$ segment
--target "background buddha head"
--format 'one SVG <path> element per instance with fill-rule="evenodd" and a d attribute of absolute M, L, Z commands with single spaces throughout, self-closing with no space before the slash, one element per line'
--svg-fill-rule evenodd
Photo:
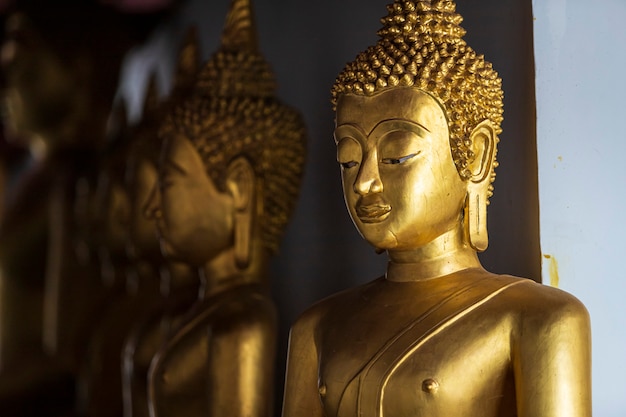
<path fill-rule="evenodd" d="M 127 249 L 129 256 L 134 259 L 153 260 L 160 260 L 161 256 L 154 219 L 149 218 L 144 215 L 144 209 L 150 193 L 157 182 L 157 168 L 162 142 L 158 135 L 159 128 L 170 109 L 181 101 L 189 97 L 199 70 L 199 47 L 195 28 L 191 28 L 180 50 L 178 64 L 174 82 L 174 87 L 167 100 L 159 100 L 155 76 L 151 77 L 144 100 L 144 104 L 141 121 L 129 131 L 129 138 L 131 144 L 127 162 L 126 183 L 130 196 L 130 216 L 129 239 Z"/>
<path fill-rule="evenodd" d="M 200 72 L 193 96 L 173 110 L 159 132 L 164 142 L 160 172 L 160 201 L 151 207 L 158 208 L 162 247 L 166 253 L 192 263 L 203 264 L 226 248 L 234 247 L 236 262 L 241 268 L 249 263 L 250 239 L 258 240 L 270 253 L 277 252 L 280 237 L 296 202 L 304 163 L 305 141 L 304 127 L 299 114 L 276 99 L 274 81 L 269 66 L 258 52 L 249 1 L 234 1 L 227 19 L 220 48 L 209 60 Z"/>
<path fill-rule="evenodd" d="M 125 16 L 94 0 L 63 0 L 51 2 L 32 0 L 15 0 L 6 12 L 5 31 L 2 47 L 2 68 L 5 84 L 3 99 L 5 124 L 10 137 L 22 137 L 28 145 L 37 140 L 46 149 L 68 146 L 91 146 L 103 143 L 106 124 L 117 87 L 120 64 L 125 53 L 133 44 L 142 41 L 162 15 L 156 14 L 142 16 Z"/>
<path fill-rule="evenodd" d="M 125 141 L 119 141 L 108 148 L 101 159 L 95 192 L 94 228 L 93 232 L 99 253 L 105 257 L 105 261 L 113 263 L 117 265 L 126 263 L 126 247 L 129 236 L 130 208 L 130 194 L 125 184 L 126 162 L 129 148 L 129 144 Z"/>
<path fill-rule="evenodd" d="M 160 142 L 157 137 L 157 133 L 160 122 L 159 118 L 165 114 L 161 111 L 162 106 L 159 102 L 154 77 L 151 77 L 143 108 L 142 119 L 136 126 L 132 127 L 129 134 L 131 143 L 126 164 L 126 175 L 125 182 L 130 196 L 129 209 L 129 239 L 127 243 L 127 252 L 129 257 L 133 259 L 160 259 L 160 250 L 156 232 L 156 225 L 153 220 L 144 216 L 144 207 L 151 191 L 157 182 L 157 165 L 160 153 Z"/>
<path fill-rule="evenodd" d="M 338 77 L 332 90 L 333 104 L 338 111 L 338 117 L 342 112 L 342 97 L 356 97 L 371 98 L 378 97 L 386 91 L 418 91 L 430 97 L 440 108 L 446 123 L 452 160 L 460 178 L 468 184 L 464 215 L 469 242 L 474 249 L 481 251 L 487 247 L 486 222 L 486 206 L 493 189 L 496 147 L 503 111 L 501 81 L 489 62 L 485 61 L 483 56 L 476 53 L 463 39 L 465 31 L 460 25 L 462 17 L 454 11 L 456 7 L 453 1 L 442 0 L 403 1 L 399 0 L 388 6 L 388 15 L 381 20 L 383 27 L 378 33 L 380 38 L 376 45 L 359 54 L 353 62 L 349 63 Z M 388 105 L 402 113 L 401 107 L 415 105 L 412 96 L 399 100 L 388 100 Z M 394 117 L 379 106 L 369 110 Z M 480 217 L 478 226 L 469 219 L 476 216 Z M 355 223 L 356 208 L 350 212 Z M 413 96 L 417 93 L 404 93 Z"/>

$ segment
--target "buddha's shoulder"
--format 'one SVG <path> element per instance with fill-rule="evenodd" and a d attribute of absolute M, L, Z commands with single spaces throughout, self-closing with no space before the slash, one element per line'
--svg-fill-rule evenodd
<path fill-rule="evenodd" d="M 197 333 L 203 338 L 208 328 L 214 336 L 219 333 L 233 333 L 245 329 L 273 327 L 277 319 L 277 314 L 275 306 L 269 294 L 255 285 L 241 285 L 208 298 L 196 304 L 184 317 L 177 331 L 182 334 L 190 334 Z"/>
<path fill-rule="evenodd" d="M 465 293 L 470 289 L 476 292 L 475 296 L 485 301 L 485 306 L 495 315 L 505 320 L 512 318 L 520 323 L 542 323 L 547 326 L 553 323 L 571 319 L 583 322 L 588 321 L 588 312 L 582 303 L 574 296 L 562 290 L 537 283 L 529 279 L 505 275 L 500 275 L 481 270 L 457 276 L 448 276 L 444 285 L 460 289 L 459 293 Z M 310 307 L 298 318 L 293 327 L 306 331 L 316 331 L 321 327 L 332 327 L 348 318 L 353 318 L 364 309 L 377 307 L 371 301 L 387 290 L 388 284 L 383 277 L 368 283 L 339 292 L 321 300 Z M 393 294 L 404 299 L 409 298 L 413 300 L 420 296 L 407 287 L 405 291 Z M 427 288 L 419 288 L 423 291 Z"/>
<path fill-rule="evenodd" d="M 503 295 L 518 299 L 524 303 L 541 304 L 547 304 L 555 306 L 564 305 L 582 305 L 582 303 L 573 295 L 561 289 L 539 283 L 527 278 L 523 278 L 507 275 L 494 275 L 494 280 L 498 280 L 506 285 L 506 291 L 503 291 Z"/>
<path fill-rule="evenodd" d="M 579 299 L 567 292 L 557 288 L 538 283 L 530 279 L 522 278 L 506 275 L 495 275 L 494 280 L 501 281 L 503 289 L 493 301 L 512 313 L 518 315 L 525 321 L 539 320 L 544 322 L 559 321 L 565 318 L 588 320 L 588 311 Z"/>
<path fill-rule="evenodd" d="M 357 305 L 363 298 L 364 293 L 370 291 L 376 291 L 376 287 L 384 283 L 384 277 L 380 277 L 370 282 L 346 289 L 326 297 L 307 308 L 297 319 L 292 328 L 312 328 L 317 327 L 318 323 L 330 316 L 335 316 L 338 310 L 343 310 L 348 307 Z"/>

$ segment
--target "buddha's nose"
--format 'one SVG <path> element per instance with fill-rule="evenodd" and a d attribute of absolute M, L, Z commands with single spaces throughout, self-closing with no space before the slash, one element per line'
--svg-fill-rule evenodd
<path fill-rule="evenodd" d="M 377 156 L 376 152 L 371 152 L 370 154 L 365 156 L 360 166 L 354 185 L 354 190 L 357 194 L 362 195 L 373 193 L 378 193 L 382 192 L 383 188 L 382 182 L 380 176 Z"/>
<path fill-rule="evenodd" d="M 158 219 L 162 217 L 161 204 L 161 194 L 159 190 L 158 183 L 155 184 L 150 192 L 148 197 L 143 207 L 144 216 L 148 219 L 154 220 Z"/>

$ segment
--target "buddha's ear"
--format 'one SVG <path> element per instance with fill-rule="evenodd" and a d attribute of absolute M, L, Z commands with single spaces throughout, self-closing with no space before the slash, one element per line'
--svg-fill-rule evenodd
<path fill-rule="evenodd" d="M 467 167 L 471 174 L 470 179 L 473 183 L 478 183 L 489 182 L 490 177 L 495 159 L 496 132 L 493 126 L 489 120 L 484 120 L 475 127 L 471 133 L 469 138 L 471 142 L 470 148 L 474 156 L 471 158 Z"/>
<path fill-rule="evenodd" d="M 468 162 L 467 168 L 470 172 L 470 177 L 467 183 L 467 194 L 464 219 L 467 238 L 470 246 L 480 253 L 488 247 L 487 214 L 488 196 L 492 170 L 495 160 L 496 131 L 490 121 L 486 120 L 476 126 L 470 135 L 471 144 L 470 146 L 473 156 Z"/>
<path fill-rule="evenodd" d="M 248 160 L 245 157 L 241 156 L 231 162 L 228 167 L 227 172 L 226 184 L 228 191 L 233 198 L 236 211 L 245 210 L 252 206 L 255 183 L 255 174 L 252 166 Z"/>
<path fill-rule="evenodd" d="M 227 170 L 226 187 L 234 202 L 234 250 L 235 260 L 238 267 L 243 270 L 249 265 L 251 253 L 252 233 L 253 228 L 255 200 L 254 199 L 256 178 L 253 167 L 245 157 L 239 157 L 231 162 Z"/>

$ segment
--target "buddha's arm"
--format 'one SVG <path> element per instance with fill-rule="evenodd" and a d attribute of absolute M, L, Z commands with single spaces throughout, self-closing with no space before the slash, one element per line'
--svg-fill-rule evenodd
<path fill-rule="evenodd" d="M 276 334 L 276 311 L 269 300 L 248 304 L 244 301 L 225 306 L 219 311 L 209 309 L 207 316 L 202 318 L 197 317 L 181 326 L 168 341 L 163 344 L 151 362 L 148 381 L 148 396 L 151 417 L 209 416 L 214 417 L 270 417 L 272 412 Z"/>
<path fill-rule="evenodd" d="M 314 338 L 315 328 L 314 321 L 304 316 L 292 327 L 290 335 L 286 377 L 282 417 L 323 417 L 324 413 L 320 401 L 318 383 L 318 355 Z"/>
<path fill-rule="evenodd" d="M 214 326 L 211 332 L 209 346 L 208 387 L 209 415 L 216 417 L 272 417 L 273 395 L 276 334 L 275 315 L 273 311 L 260 309 L 251 311 L 239 317 L 231 317 L 233 322 Z"/>
<path fill-rule="evenodd" d="M 519 417 L 591 417 L 591 341 L 589 317 L 587 310 L 579 301 L 569 295 L 550 288 L 547 300 L 542 300 L 549 306 L 545 308 L 535 304 L 534 311 L 526 312 L 513 354 Z"/>

